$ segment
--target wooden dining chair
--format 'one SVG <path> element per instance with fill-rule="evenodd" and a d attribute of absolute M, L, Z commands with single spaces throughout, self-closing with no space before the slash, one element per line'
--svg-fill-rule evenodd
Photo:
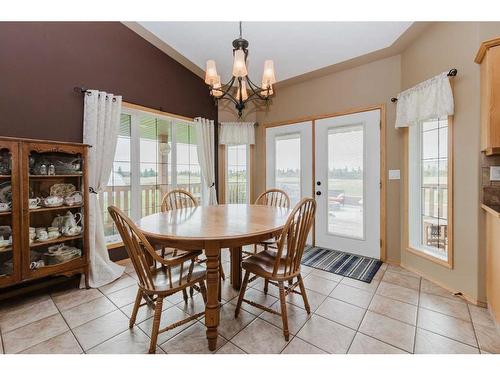
<path fill-rule="evenodd" d="M 204 312 L 195 314 L 187 318 L 169 325 L 159 330 L 164 298 L 181 291 L 185 294 L 186 288 L 197 285 L 205 302 L 207 302 L 205 281 L 206 277 L 206 270 L 195 263 L 196 257 L 200 255 L 202 251 L 185 252 L 174 256 L 172 252 L 164 257 L 159 256 L 152 245 L 148 241 L 144 235 L 126 215 L 118 207 L 112 206 L 107 208 L 120 234 L 127 252 L 131 260 L 138 277 L 138 290 L 128 328 L 133 328 L 135 323 L 139 307 L 154 303 L 154 314 L 149 353 L 155 353 L 157 340 L 159 334 L 177 327 L 203 316 Z M 144 298 L 145 302 L 141 303 Z"/>
<path fill-rule="evenodd" d="M 286 296 L 291 293 L 296 293 L 302 295 L 305 308 L 309 315 L 310 309 L 300 269 L 301 261 L 308 234 L 312 226 L 316 209 L 316 201 L 311 198 L 303 198 L 292 211 L 283 229 L 277 244 L 277 251 L 266 250 L 250 256 L 242 261 L 242 267 L 245 271 L 244 277 L 235 312 L 237 318 L 243 302 L 262 309 L 272 314 L 281 315 L 285 340 L 289 341 L 289 335 L 286 302 Z M 268 283 L 278 286 L 280 299 L 280 312 L 244 298 L 246 289 L 250 278 L 250 273 L 265 280 L 264 291 L 267 295 L 267 287 Z M 299 285 L 300 292 L 294 290 Z"/>
<path fill-rule="evenodd" d="M 174 189 L 165 194 L 162 200 L 161 211 L 164 212 L 172 210 L 198 206 L 197 200 L 190 192 L 183 189 Z M 219 268 L 219 272 L 222 280 L 225 280 L 225 276 L 221 261 L 220 260 Z M 174 255 L 184 250 L 176 248 L 172 250 Z M 166 249 L 162 247 L 162 257 L 166 253 Z M 206 259 L 201 260 L 197 259 L 198 263 L 205 263 Z M 193 294 L 193 290 L 191 288 L 190 292 L 191 296 Z"/>
<path fill-rule="evenodd" d="M 275 207 L 279 207 L 289 209 L 290 207 L 290 199 L 286 192 L 280 189 L 273 188 L 267 190 L 263 193 L 259 195 L 254 204 L 257 205 L 265 205 Z M 277 239 L 276 238 L 254 244 L 253 254 L 257 253 L 258 247 L 260 244 L 266 251 L 269 247 L 276 246 Z M 248 255 L 252 255 L 252 253 L 245 251 L 244 253 Z"/>

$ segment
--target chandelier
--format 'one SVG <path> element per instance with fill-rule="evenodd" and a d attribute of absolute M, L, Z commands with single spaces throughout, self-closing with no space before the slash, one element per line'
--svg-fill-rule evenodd
<path fill-rule="evenodd" d="M 249 42 L 242 38 L 242 23 L 239 21 L 239 29 L 240 33 L 239 37 L 232 42 L 234 59 L 233 64 L 232 77 L 226 84 L 222 85 L 220 76 L 217 74 L 216 65 L 214 60 L 208 60 L 206 64 L 205 83 L 209 85 L 211 97 L 213 96 L 217 104 L 219 100 L 225 99 L 234 103 L 240 118 L 247 102 L 257 100 L 261 100 L 267 103 L 269 99 L 273 94 L 273 85 L 276 81 L 274 71 L 274 65 L 272 60 L 265 60 L 261 86 L 260 87 L 253 83 L 248 76 L 246 61 L 248 56 L 248 50 Z"/>

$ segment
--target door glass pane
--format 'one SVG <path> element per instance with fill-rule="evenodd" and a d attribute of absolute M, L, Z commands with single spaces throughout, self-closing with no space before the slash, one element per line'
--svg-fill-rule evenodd
<path fill-rule="evenodd" d="M 364 157 L 364 134 L 362 125 L 352 125 L 354 126 L 335 127 L 328 130 L 328 208 L 327 212 L 328 232 L 335 235 L 360 239 L 364 239 L 364 183 L 363 179 Z"/>
<path fill-rule="evenodd" d="M 275 182 L 276 188 L 284 190 L 288 194 L 291 201 L 291 207 L 297 204 L 301 198 L 301 160 L 300 133 L 287 134 L 289 135 L 277 136 L 275 139 Z"/>
<path fill-rule="evenodd" d="M 226 203 L 247 203 L 248 199 L 247 188 L 247 145 L 234 145 L 232 146 L 227 146 L 227 180 Z"/>

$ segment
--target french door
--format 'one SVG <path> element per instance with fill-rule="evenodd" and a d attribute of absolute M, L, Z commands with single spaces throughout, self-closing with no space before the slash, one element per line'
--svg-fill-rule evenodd
<path fill-rule="evenodd" d="M 315 190 L 317 205 L 315 225 L 315 245 L 379 259 L 380 257 L 380 110 L 369 111 L 315 120 Z"/>
<path fill-rule="evenodd" d="M 380 110 L 374 110 L 310 121 L 266 128 L 266 188 L 279 188 L 287 192 L 291 199 L 292 208 L 302 197 L 316 197 L 317 207 L 314 229 L 315 246 L 338 250 L 379 259 L 380 255 Z M 312 233 L 308 240 L 309 245 L 313 243 Z"/>

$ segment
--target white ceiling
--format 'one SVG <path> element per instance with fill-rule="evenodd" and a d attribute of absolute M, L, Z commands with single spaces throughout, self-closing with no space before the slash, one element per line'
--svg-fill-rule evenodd
<path fill-rule="evenodd" d="M 411 26 L 412 22 L 243 22 L 243 37 L 249 41 L 249 55 L 248 60 L 249 76 L 256 84 L 260 84 L 264 60 L 273 59 L 277 78 L 280 81 L 338 63 L 388 47 L 395 41 Z M 142 26 L 203 70 L 208 59 L 214 59 L 223 83 L 229 79 L 232 71 L 232 41 L 239 36 L 238 22 L 139 22 Z"/>

